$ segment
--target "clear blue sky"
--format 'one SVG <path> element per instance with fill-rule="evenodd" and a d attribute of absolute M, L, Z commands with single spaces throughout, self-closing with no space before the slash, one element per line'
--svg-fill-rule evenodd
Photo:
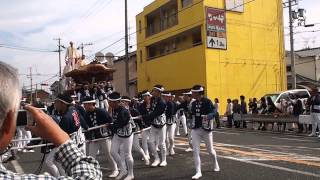
<path fill-rule="evenodd" d="M 19 69 L 21 80 L 25 85 L 29 85 L 30 83 L 25 74 L 29 73 L 29 67 L 33 66 L 33 73 L 37 73 L 42 75 L 34 77 L 36 82 L 44 81 L 58 73 L 58 57 L 57 53 L 47 52 L 36 52 L 40 49 L 43 51 L 51 51 L 57 49 L 57 42 L 52 39 L 62 37 L 62 44 L 67 45 L 70 40 L 74 41 L 78 46 L 81 42 L 86 43 L 92 42 L 95 44 L 86 48 L 85 54 L 92 54 L 124 36 L 124 1 L 116 0 L 70 0 L 66 1 L 62 0 L 49 1 L 39 0 L 0 0 L 0 44 L 23 47 L 30 47 L 34 48 L 35 52 L 15 50 L 11 49 L 0 48 L 0 60 L 13 65 Z M 299 7 L 304 7 L 307 11 L 307 23 L 320 23 L 320 0 L 300 0 Z M 130 33 L 135 31 L 135 15 L 142 11 L 143 7 L 152 2 L 154 0 L 128 0 L 128 5 Z M 319 39 L 316 39 L 320 33 L 301 33 L 295 35 L 297 49 L 307 46 L 312 47 L 316 47 L 320 46 Z M 119 55 L 124 54 L 124 41 L 123 40 L 103 52 L 112 52 Z M 296 28 L 295 32 L 316 30 L 320 29 L 320 24 L 310 28 Z M 288 27 L 287 18 L 288 11 L 284 11 L 285 26 Z M 130 44 L 136 44 L 134 35 L 130 37 Z M 51 83 L 58 78 L 54 78 L 46 82 Z M 285 34 L 288 34 L 288 28 L 285 28 Z M 286 45 L 289 39 L 286 35 Z"/>

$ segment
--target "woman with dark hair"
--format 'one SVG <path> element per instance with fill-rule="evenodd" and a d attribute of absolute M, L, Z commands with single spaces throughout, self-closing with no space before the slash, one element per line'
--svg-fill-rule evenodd
<path fill-rule="evenodd" d="M 269 114 L 278 113 L 282 113 L 282 111 L 276 107 L 274 103 L 271 98 L 272 97 L 267 97 L 267 113 Z M 272 131 L 274 126 L 274 125 L 272 122 Z"/>
<path fill-rule="evenodd" d="M 219 116 L 220 118 L 219 111 L 219 100 L 220 99 L 216 98 L 214 100 L 214 106 L 217 112 L 215 116 L 216 128 L 219 129 L 220 127 L 220 120 Z"/>
<path fill-rule="evenodd" d="M 303 105 L 301 100 L 299 98 L 294 105 L 293 108 L 293 114 L 295 117 L 299 117 L 300 115 L 304 113 L 305 109 L 303 109 Z M 303 125 L 299 123 L 297 123 L 298 129 L 298 133 L 302 133 L 303 131 Z"/>
<path fill-rule="evenodd" d="M 260 107 L 258 108 L 258 112 L 261 114 L 266 114 L 267 112 L 267 103 L 265 97 L 261 97 L 260 102 Z M 266 127 L 266 124 L 261 122 L 260 123 L 258 130 L 260 130 L 265 131 L 266 129 L 265 125 Z"/>

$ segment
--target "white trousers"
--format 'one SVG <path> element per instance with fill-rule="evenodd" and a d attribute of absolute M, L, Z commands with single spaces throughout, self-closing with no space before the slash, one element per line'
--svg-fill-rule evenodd
<path fill-rule="evenodd" d="M 182 123 L 183 131 L 186 136 L 187 132 L 188 134 L 186 121 L 186 117 L 187 116 L 183 115 L 177 118 L 176 135 L 177 133 L 177 135 L 180 134 L 180 123 Z"/>
<path fill-rule="evenodd" d="M 214 166 L 214 168 L 219 167 L 217 159 L 217 155 L 215 149 L 214 151 L 213 145 L 212 132 L 210 132 L 206 131 L 201 128 L 197 128 L 199 129 L 193 129 L 192 132 L 192 137 L 193 153 L 196 171 L 196 173 L 201 173 L 201 169 L 200 150 L 200 144 L 203 140 L 206 145 L 207 150 L 209 154 L 212 159 Z"/>
<path fill-rule="evenodd" d="M 111 155 L 111 139 L 105 139 L 107 140 L 102 140 L 98 141 L 90 142 L 87 143 L 88 147 L 88 152 L 89 156 L 96 158 L 99 150 L 100 154 L 103 152 L 106 156 L 108 162 L 111 164 L 112 168 L 113 171 L 118 170 L 117 164 L 116 162 Z"/>
<path fill-rule="evenodd" d="M 176 127 L 176 123 L 171 124 L 173 125 L 167 125 L 167 146 L 170 153 L 174 153 L 174 149 L 173 151 L 174 145 L 175 131 Z"/>
<path fill-rule="evenodd" d="M 141 134 L 134 134 L 133 141 L 133 150 L 141 154 L 144 159 L 149 159 L 149 157 L 147 157 L 143 149 L 141 148 L 139 139 L 140 135 Z"/>
<path fill-rule="evenodd" d="M 192 142 L 192 129 L 189 129 L 188 127 L 188 138 L 189 146 L 192 150 L 193 149 Z"/>
<path fill-rule="evenodd" d="M 23 130 L 21 130 L 25 127 L 21 127 L 19 125 L 16 129 L 16 139 L 19 140 L 23 139 Z M 15 143 L 15 146 L 19 148 L 23 148 L 24 142 L 23 141 L 19 141 Z"/>
<path fill-rule="evenodd" d="M 155 160 L 160 160 L 159 157 L 157 150 L 157 146 L 156 145 L 158 140 L 159 143 L 161 155 L 162 161 L 166 161 L 166 142 L 165 144 L 166 136 L 166 125 L 165 125 L 161 128 L 156 128 L 152 126 L 151 127 L 151 149 L 154 156 Z"/>
<path fill-rule="evenodd" d="M 149 147 L 150 146 L 151 148 L 151 140 L 150 136 L 151 130 L 149 129 L 147 130 L 145 130 L 141 132 L 141 135 L 142 147 L 144 151 L 146 156 L 149 158 L 150 158 L 149 151 L 148 147 Z M 149 146 L 148 145 L 149 143 Z"/>
<path fill-rule="evenodd" d="M 312 134 L 316 134 L 317 125 L 320 129 L 320 113 L 311 113 L 312 119 Z"/>
<path fill-rule="evenodd" d="M 54 149 L 53 149 L 47 154 L 45 159 L 45 163 L 47 166 L 50 174 L 55 177 L 63 176 L 67 175 L 66 174 L 64 170 L 60 164 L 56 161 L 55 161 L 54 157 L 57 150 L 55 147 Z"/>
<path fill-rule="evenodd" d="M 112 139 L 111 148 L 111 154 L 120 169 L 120 171 L 128 171 L 128 176 L 132 176 L 133 178 L 133 167 L 134 161 L 132 155 L 133 133 L 130 137 L 123 138 L 125 137 L 119 137 L 119 136 L 115 134 Z M 121 157 L 121 156 L 122 154 L 125 160 L 124 162 Z"/>

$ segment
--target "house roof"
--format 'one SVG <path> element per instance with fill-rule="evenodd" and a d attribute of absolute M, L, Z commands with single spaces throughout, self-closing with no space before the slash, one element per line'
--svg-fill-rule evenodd
<path fill-rule="evenodd" d="M 310 57 L 319 56 L 320 54 L 320 47 L 316 48 L 310 48 L 297 51 L 295 51 L 296 54 L 301 57 Z"/>
<path fill-rule="evenodd" d="M 117 62 L 125 60 L 125 55 L 118 58 L 119 59 L 114 60 L 114 63 L 118 63 Z M 129 60 L 132 59 L 130 58 L 136 56 L 136 51 L 134 51 L 128 54 L 129 56 Z"/>

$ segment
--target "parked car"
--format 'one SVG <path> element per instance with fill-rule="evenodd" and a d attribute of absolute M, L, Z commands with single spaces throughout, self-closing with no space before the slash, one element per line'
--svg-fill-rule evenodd
<path fill-rule="evenodd" d="M 311 96 L 308 90 L 304 89 L 297 89 L 293 90 L 289 90 L 281 92 L 271 93 L 272 94 L 267 94 L 263 97 L 271 97 L 272 100 L 279 109 L 280 106 L 280 101 L 281 99 L 285 99 L 287 101 L 291 101 L 299 99 L 303 101 L 305 101 Z"/>

